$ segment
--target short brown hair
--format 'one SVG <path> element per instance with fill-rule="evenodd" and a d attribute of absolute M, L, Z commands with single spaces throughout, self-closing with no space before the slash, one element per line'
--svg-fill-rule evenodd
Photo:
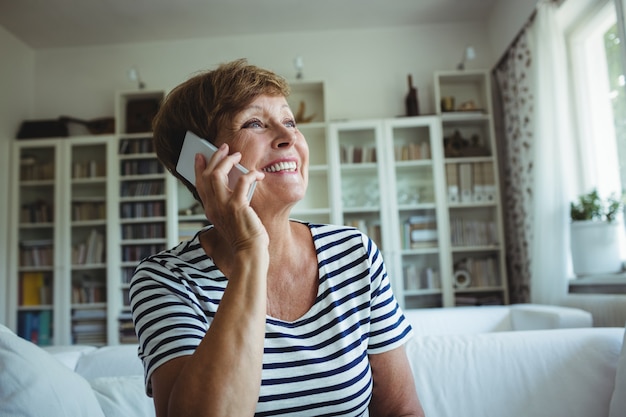
<path fill-rule="evenodd" d="M 236 114 L 260 95 L 283 96 L 287 97 L 290 91 L 288 84 L 284 78 L 270 71 L 248 64 L 244 58 L 227 63 L 221 64 L 214 70 L 201 72 L 174 88 L 166 97 L 152 123 L 155 149 L 158 158 L 169 171 L 185 184 L 193 194 L 195 199 L 201 202 L 193 184 L 191 184 L 175 171 L 176 166 L 186 131 L 191 131 L 201 137 L 214 141 L 222 124 L 230 122 Z"/>

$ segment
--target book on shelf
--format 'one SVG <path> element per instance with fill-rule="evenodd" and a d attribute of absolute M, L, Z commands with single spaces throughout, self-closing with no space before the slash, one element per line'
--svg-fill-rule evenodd
<path fill-rule="evenodd" d="M 22 272 L 19 291 L 20 293 L 20 305 L 25 306 L 47 305 L 52 303 L 52 289 L 48 278 L 45 273 L 35 271 L 31 272 Z"/>
<path fill-rule="evenodd" d="M 73 325 L 72 328 L 75 333 L 103 333 L 106 329 L 106 323 L 101 320 L 93 320 L 91 321 L 81 321 Z"/>
<path fill-rule="evenodd" d="M 133 197 L 152 196 L 163 195 L 165 191 L 164 181 L 160 180 L 141 181 L 133 180 L 127 181 L 123 180 L 121 185 L 120 196 L 123 197 Z"/>
<path fill-rule="evenodd" d="M 484 164 L 479 162 L 480 163 L 473 163 L 472 166 L 473 192 L 473 201 L 480 203 L 481 202 L 485 201 L 484 178 L 484 170 L 483 168 Z"/>
<path fill-rule="evenodd" d="M 72 334 L 73 342 L 79 344 L 88 344 L 95 345 L 106 344 L 106 309 L 74 309 L 72 313 Z"/>
<path fill-rule="evenodd" d="M 54 162 L 52 161 L 41 160 L 37 157 L 33 155 L 23 155 L 20 159 L 20 180 L 23 181 L 50 180 L 54 179 Z"/>
<path fill-rule="evenodd" d="M 87 320 L 106 319 L 106 310 L 102 308 L 93 309 L 91 308 L 82 308 L 78 309 L 74 309 L 72 312 L 72 320 Z"/>
<path fill-rule="evenodd" d="M 48 223 L 53 221 L 53 211 L 52 204 L 46 201 L 40 199 L 35 201 L 21 205 L 20 210 L 20 222 L 25 224 Z"/>
<path fill-rule="evenodd" d="M 76 179 L 81 178 L 91 178 L 104 177 L 105 175 L 104 165 L 103 161 L 92 160 L 87 161 L 75 162 L 72 166 L 72 178 Z"/>
<path fill-rule="evenodd" d="M 414 264 L 411 264 L 404 267 L 404 274 L 405 290 L 427 290 L 440 288 L 440 280 L 438 271 L 431 267 L 421 268 Z"/>
<path fill-rule="evenodd" d="M 73 334 L 73 343 L 80 345 L 92 345 L 90 346 L 106 345 L 107 341 L 106 332 L 102 331 L 103 332 L 85 333 L 77 333 Z"/>
<path fill-rule="evenodd" d="M 438 239 L 436 219 L 434 216 L 410 216 L 404 224 L 404 249 L 415 249 L 436 246 Z"/>
<path fill-rule="evenodd" d="M 38 239 L 34 240 L 24 240 L 20 242 L 20 266 L 33 267 L 51 266 L 53 261 L 53 243 L 52 239 Z"/>
<path fill-rule="evenodd" d="M 490 162 L 482 162 L 483 178 L 483 192 L 485 201 L 492 202 L 496 201 L 497 195 L 497 189 L 495 183 L 494 164 Z"/>
<path fill-rule="evenodd" d="M 52 338 L 52 312 L 49 310 L 42 310 L 40 311 L 28 311 L 20 312 L 18 316 L 18 335 L 23 338 L 32 342 L 40 346 L 47 346 L 51 344 Z"/>
<path fill-rule="evenodd" d="M 105 283 L 85 276 L 81 281 L 76 281 L 72 286 L 72 303 L 76 304 L 101 303 L 106 301 L 106 287 Z"/>
<path fill-rule="evenodd" d="M 135 332 L 134 325 L 132 320 L 132 316 L 130 312 L 122 312 L 119 316 L 119 339 L 120 343 L 137 343 L 138 339 Z"/>
<path fill-rule="evenodd" d="M 459 216 L 450 216 L 451 242 L 453 246 L 486 246 L 499 244 L 496 224 L 494 220 L 486 220 L 470 219 Z"/>
<path fill-rule="evenodd" d="M 473 201 L 473 180 L 472 176 L 473 172 L 471 163 L 460 163 L 458 166 L 459 183 L 460 195 L 460 202 L 466 203 Z"/>
<path fill-rule="evenodd" d="M 465 162 L 461 163 L 448 163 L 446 166 L 446 180 L 448 199 L 449 203 L 467 203 L 474 202 L 478 203 L 495 202 L 497 194 L 495 183 L 494 164 L 491 162 Z"/>
<path fill-rule="evenodd" d="M 502 296 L 497 294 L 481 295 L 482 294 L 474 295 L 462 294 L 464 295 L 455 295 L 455 306 L 472 306 L 495 305 L 502 305 L 503 301 Z"/>
<path fill-rule="evenodd" d="M 431 158 L 430 143 L 427 141 L 423 141 L 419 143 L 413 143 L 397 145 L 394 148 L 394 156 L 396 161 L 401 161 L 422 160 Z"/>
<path fill-rule="evenodd" d="M 148 153 L 153 153 L 154 151 L 152 138 L 148 137 L 149 138 L 129 139 L 124 139 L 120 141 L 118 152 L 119 155 L 141 154 Z"/>
<path fill-rule="evenodd" d="M 72 221 L 98 220 L 106 218 L 106 205 L 105 198 L 101 196 L 95 197 L 84 197 L 74 198 L 72 202 Z"/>
<path fill-rule="evenodd" d="M 340 146 L 340 159 L 342 163 L 352 164 L 365 163 L 373 163 L 377 161 L 377 157 L 376 150 L 375 146 L 365 146 L 345 145 Z"/>
<path fill-rule="evenodd" d="M 92 229 L 86 240 L 74 246 L 72 252 L 72 262 L 74 265 L 99 264 L 104 262 L 104 253 L 105 243 L 103 234 L 94 229 Z"/>
<path fill-rule="evenodd" d="M 458 173 L 458 169 L 457 164 L 453 163 L 446 164 L 446 181 L 448 201 L 451 203 L 458 203 L 460 200 L 459 182 Z"/>

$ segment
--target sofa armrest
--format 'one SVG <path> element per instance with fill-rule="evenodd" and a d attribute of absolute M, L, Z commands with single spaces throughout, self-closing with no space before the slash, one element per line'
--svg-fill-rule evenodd
<path fill-rule="evenodd" d="M 511 321 L 513 330 L 537 330 L 567 328 L 578 328 L 593 327 L 593 322 L 592 315 L 588 312 L 581 309 L 567 307 L 530 304 L 517 304 L 511 306 Z"/>

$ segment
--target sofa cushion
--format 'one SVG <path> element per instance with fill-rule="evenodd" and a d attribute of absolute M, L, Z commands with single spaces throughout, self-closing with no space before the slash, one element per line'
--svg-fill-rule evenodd
<path fill-rule="evenodd" d="M 143 367 L 137 353 L 137 345 L 119 345 L 115 346 L 106 346 L 80 356 L 75 371 L 80 375 L 89 380 L 101 377 L 118 376 L 143 375 Z"/>
<path fill-rule="evenodd" d="M 145 392 L 143 376 L 137 375 L 133 376 L 113 377 L 101 377 L 89 381 L 95 394 L 106 417 L 155 417 L 155 411 L 153 400 L 146 395 Z"/>
<path fill-rule="evenodd" d="M 506 306 L 483 306 L 481 307 L 459 307 L 437 308 L 411 309 L 405 309 L 404 314 L 411 325 L 416 336 L 429 335 L 462 334 L 482 333 L 513 330 L 510 318 L 510 307 Z"/>
<path fill-rule="evenodd" d="M 623 336 L 623 328 L 584 328 L 490 333 L 486 334 L 431 336 L 414 337 L 407 343 L 406 348 L 422 405 L 427 416 L 447 417 L 470 416 L 492 417 L 513 416 L 554 417 L 575 417 L 606 416 L 609 412 L 609 405 L 613 391 L 616 367 Z"/>
<path fill-rule="evenodd" d="M 42 348 L 70 369 L 74 371 L 81 356 L 89 352 L 95 351 L 98 347 L 85 345 L 66 345 L 62 346 L 47 346 Z"/>
<path fill-rule="evenodd" d="M 590 313 L 581 309 L 559 306 L 526 304 L 511 305 L 511 322 L 515 330 L 536 330 L 566 328 L 584 328 L 593 326 L 593 319 Z"/>
<path fill-rule="evenodd" d="M 609 417 L 626 417 L 626 331 L 625 333 L 621 353 L 618 363 L 617 371 L 615 381 L 615 386 L 610 405 L 610 412 Z"/>
<path fill-rule="evenodd" d="M 4 326 L 0 325 L 0 416 L 40 417 L 42 416 L 71 417 L 105 417 L 88 382 L 70 370 L 64 365 L 36 345 L 17 336 Z"/>

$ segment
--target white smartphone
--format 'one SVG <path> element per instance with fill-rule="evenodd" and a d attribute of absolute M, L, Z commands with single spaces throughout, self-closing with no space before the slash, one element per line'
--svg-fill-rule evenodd
<path fill-rule="evenodd" d="M 180 174 L 192 184 L 195 185 L 195 155 L 199 153 L 203 154 L 207 161 L 218 150 L 211 142 L 196 135 L 192 131 L 187 131 L 177 163 L 176 170 Z M 228 175 L 230 188 L 233 190 L 240 176 L 249 172 L 246 168 L 237 163 Z M 256 185 L 256 181 L 251 184 L 248 194 L 248 199 L 251 200 Z"/>

